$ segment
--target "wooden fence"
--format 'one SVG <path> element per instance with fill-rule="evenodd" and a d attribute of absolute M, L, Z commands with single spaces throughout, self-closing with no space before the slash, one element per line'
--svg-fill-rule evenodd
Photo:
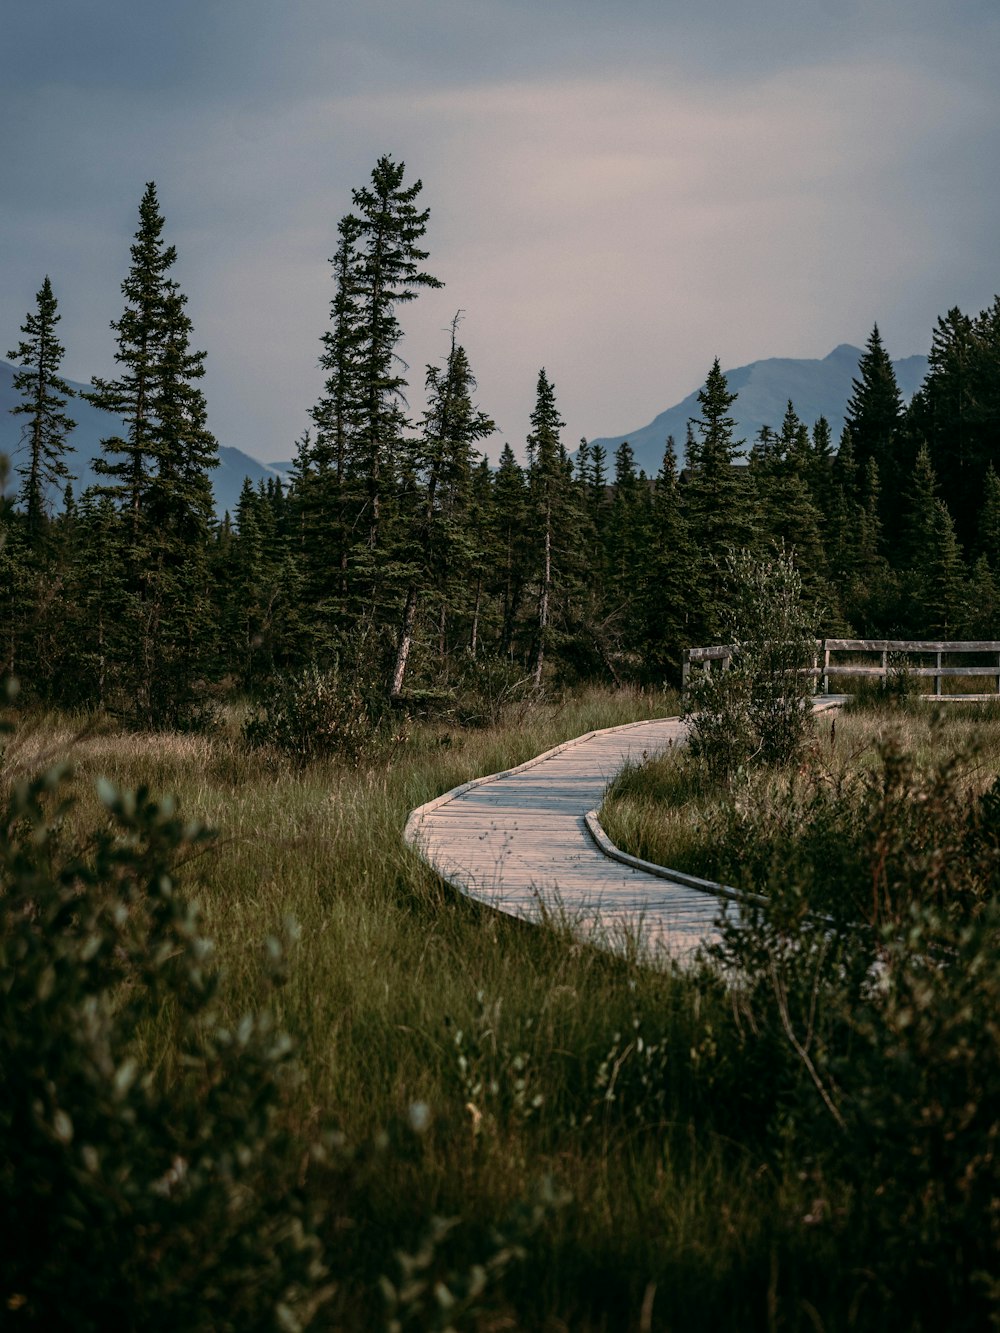
<path fill-rule="evenodd" d="M 817 641 L 812 667 L 802 668 L 803 673 L 813 677 L 822 693 L 828 694 L 830 677 L 882 678 L 897 672 L 920 679 L 934 679 L 933 692 L 924 696 L 930 698 L 988 699 L 1000 696 L 1000 641 L 945 641 L 826 639 Z M 715 665 L 722 670 L 728 670 L 735 652 L 732 644 L 684 649 L 682 665 L 682 685 L 687 688 L 692 665 L 697 665 L 709 673 Z M 990 679 L 996 688 L 988 694 L 970 693 L 948 696 L 941 691 L 943 678 Z M 973 663 L 945 659 L 988 657 L 992 661 Z"/>

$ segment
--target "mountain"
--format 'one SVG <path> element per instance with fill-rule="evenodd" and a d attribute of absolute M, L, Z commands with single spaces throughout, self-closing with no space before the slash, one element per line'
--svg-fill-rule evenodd
<path fill-rule="evenodd" d="M 69 400 L 66 411 L 78 424 L 68 439 L 72 450 L 66 456 L 67 463 L 75 478 L 73 485 L 75 496 L 99 481 L 91 466 L 93 460 L 102 454 L 100 440 L 124 433 L 125 427 L 120 419 L 77 397 Z M 290 464 L 264 465 L 235 447 L 219 445 L 219 466 L 212 473 L 212 483 L 217 513 L 234 512 L 244 480 L 248 476 L 254 485 L 287 472 Z M 9 456 L 14 469 L 24 456 L 20 438 L 24 418 L 12 416 L 10 410 L 22 400 L 12 385 L 16 367 L 0 359 L 0 453 Z M 91 387 L 68 380 L 72 388 L 79 394 Z M 14 476 L 10 484 L 16 488 L 20 479 Z"/>
<path fill-rule="evenodd" d="M 852 394 L 852 381 L 857 375 L 862 349 L 843 343 L 821 360 L 785 358 L 765 359 L 725 372 L 730 391 L 739 394 L 732 410 L 736 423 L 736 439 L 744 439 L 748 448 L 764 424 L 779 429 L 789 398 L 801 420 L 811 427 L 821 415 L 829 421 L 835 446 L 843 429 L 845 408 Z M 688 420 L 699 415 L 697 389 L 676 405 L 659 414 L 651 423 L 631 432 L 590 441 L 607 449 L 609 460 L 617 446 L 628 440 L 636 454 L 637 465 L 653 476 L 660 468 L 667 437 L 672 434 L 682 462 Z M 903 399 L 909 401 L 926 376 L 928 364 L 926 356 L 914 355 L 892 363 Z"/>

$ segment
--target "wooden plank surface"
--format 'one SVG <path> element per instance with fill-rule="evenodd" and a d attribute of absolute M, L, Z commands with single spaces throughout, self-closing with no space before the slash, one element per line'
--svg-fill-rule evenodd
<path fill-rule="evenodd" d="M 413 811 L 407 824 L 406 838 L 442 876 L 466 894 L 498 910 L 533 921 L 560 920 L 577 935 L 617 951 L 638 944 L 649 955 L 689 961 L 700 947 L 718 938 L 717 922 L 726 902 L 715 895 L 624 866 L 602 854 L 590 835 L 583 816 L 599 806 L 609 781 L 627 762 L 638 762 L 685 740 L 685 726 L 678 718 L 668 718 L 591 733 L 543 755 L 511 772 L 478 780 Z"/>

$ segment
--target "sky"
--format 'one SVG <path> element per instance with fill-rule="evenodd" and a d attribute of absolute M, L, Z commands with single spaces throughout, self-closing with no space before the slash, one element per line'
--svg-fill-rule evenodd
<path fill-rule="evenodd" d="M 554 383 L 568 443 L 635 430 L 700 385 L 716 355 L 725 369 L 770 356 L 822 357 L 843 341 L 862 345 L 876 321 L 893 358 L 927 351 L 936 318 L 955 305 L 975 315 L 1000 291 L 1000 79 L 1000 6 L 993 0 L 602 0 L 0 0 L 0 183 L 0 355 L 17 344 L 19 327 L 47 273 L 60 304 L 65 376 L 79 380 L 114 372 L 114 334 L 143 185 L 154 179 L 199 347 L 207 350 L 209 423 L 220 441 L 266 461 L 290 458 L 322 385 L 318 340 L 328 324 L 337 223 L 383 153 L 403 162 L 430 212 L 427 268 L 447 285 L 400 309 L 413 413 L 420 412 L 426 363 L 443 360 L 454 313 L 479 384 L 478 405 L 499 423 L 489 454 L 508 441 L 522 454 L 540 366 Z"/>

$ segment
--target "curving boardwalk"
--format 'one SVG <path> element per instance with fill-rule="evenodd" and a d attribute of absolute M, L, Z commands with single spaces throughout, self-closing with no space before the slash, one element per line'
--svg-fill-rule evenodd
<path fill-rule="evenodd" d="M 640 761 L 684 740 L 687 729 L 678 717 L 630 724 L 590 733 L 550 750 L 516 769 L 474 780 L 411 812 L 404 836 L 441 876 L 464 893 L 506 913 L 533 921 L 561 920 L 576 934 L 620 953 L 638 946 L 645 955 L 689 960 L 699 947 L 717 938 L 716 923 L 725 899 L 668 872 L 634 868 L 609 858 L 588 830 L 586 816 L 600 805 L 606 786 L 627 761 Z"/>

